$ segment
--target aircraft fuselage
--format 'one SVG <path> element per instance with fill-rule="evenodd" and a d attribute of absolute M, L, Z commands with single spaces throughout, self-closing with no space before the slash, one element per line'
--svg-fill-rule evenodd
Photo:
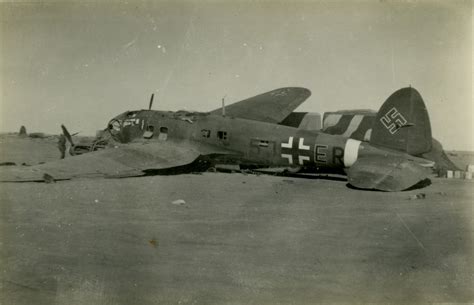
<path fill-rule="evenodd" d="M 135 141 L 193 141 L 235 152 L 239 157 L 237 163 L 276 167 L 310 168 L 321 169 L 348 168 L 356 161 L 361 150 L 367 153 L 375 153 L 376 149 L 365 143 L 335 135 L 331 135 L 315 131 L 308 131 L 281 125 L 205 113 L 197 113 L 180 111 L 173 112 L 143 110 L 127 112 L 118 116 L 109 123 L 109 128 L 116 139 L 123 143 Z"/>

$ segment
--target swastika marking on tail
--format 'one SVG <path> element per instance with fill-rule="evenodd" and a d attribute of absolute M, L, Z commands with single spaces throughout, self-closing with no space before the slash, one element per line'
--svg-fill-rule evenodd
<path fill-rule="evenodd" d="M 386 114 L 380 118 L 380 121 L 388 131 L 392 134 L 394 134 L 402 127 L 407 123 L 407 121 L 403 115 L 394 107 L 393 106 Z"/>

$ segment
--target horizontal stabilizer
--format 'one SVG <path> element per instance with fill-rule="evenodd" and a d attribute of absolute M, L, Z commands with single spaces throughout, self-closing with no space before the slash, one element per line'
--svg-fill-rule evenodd
<path fill-rule="evenodd" d="M 380 156 L 374 156 L 359 159 L 347 170 L 348 180 L 351 185 L 357 188 L 363 189 L 387 191 L 402 191 L 414 187 L 428 179 L 431 169 L 422 166 L 416 162 L 407 159 L 402 157 L 390 156 Z"/>
<path fill-rule="evenodd" d="M 460 170 L 449 158 L 446 154 L 440 142 L 433 138 L 432 141 L 432 147 L 431 151 L 428 152 L 423 154 L 422 157 L 424 158 L 435 162 L 435 170 L 439 172 L 439 171 L 452 170 Z"/>

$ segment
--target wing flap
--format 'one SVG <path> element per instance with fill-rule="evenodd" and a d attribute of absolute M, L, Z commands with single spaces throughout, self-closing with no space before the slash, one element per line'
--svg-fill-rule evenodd
<path fill-rule="evenodd" d="M 422 166 L 415 162 L 400 157 L 388 156 L 366 157 L 358 160 L 347 170 L 348 180 L 351 185 L 357 188 L 364 189 L 371 189 L 385 191 L 399 191 L 406 190 L 428 179 L 430 172 L 428 168 Z"/>

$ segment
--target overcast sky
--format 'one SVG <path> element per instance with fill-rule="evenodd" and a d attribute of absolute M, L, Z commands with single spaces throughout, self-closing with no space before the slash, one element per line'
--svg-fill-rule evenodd
<path fill-rule="evenodd" d="M 359 1 L 319 2 L 271 1 L 155 2 L 127 1 L 122 3 L 74 2 L 1 3 L 1 47 L 0 60 L 1 84 L 0 131 L 15 131 L 25 124 L 28 130 L 59 134 L 59 125 L 64 122 L 71 131 L 87 135 L 105 127 L 110 118 L 127 110 L 146 108 L 151 93 L 155 92 L 155 109 L 166 110 L 183 109 L 205 111 L 219 107 L 221 98 L 226 95 L 227 104 L 273 89 L 286 86 L 301 86 L 312 90 L 312 96 L 297 110 L 321 112 L 343 109 L 368 108 L 377 110 L 388 96 L 397 89 L 410 85 L 418 89 L 424 98 L 431 118 L 433 134 L 448 149 L 474 150 L 473 130 L 472 67 L 472 1 Z"/>

